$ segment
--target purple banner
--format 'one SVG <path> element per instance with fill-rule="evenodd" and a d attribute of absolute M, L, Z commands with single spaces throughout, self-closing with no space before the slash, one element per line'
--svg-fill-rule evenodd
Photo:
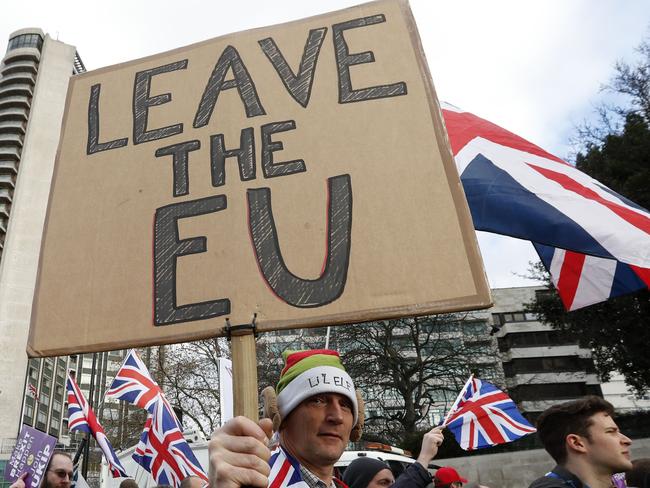
<path fill-rule="evenodd" d="M 612 476 L 612 483 L 615 488 L 627 488 L 625 477 L 625 473 L 617 473 Z"/>
<path fill-rule="evenodd" d="M 28 473 L 25 482 L 26 488 L 37 488 L 45 476 L 45 472 L 57 441 L 56 438 L 45 433 L 28 426 L 24 425 L 23 426 L 17 440 L 16 445 L 6 465 L 4 475 L 4 479 L 12 483 L 18 479 L 22 473 Z"/>

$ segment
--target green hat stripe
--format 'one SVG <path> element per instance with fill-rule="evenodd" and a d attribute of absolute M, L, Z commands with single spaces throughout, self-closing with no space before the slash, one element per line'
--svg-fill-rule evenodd
<path fill-rule="evenodd" d="M 312 368 L 320 366 L 332 366 L 345 371 L 345 370 L 338 356 L 323 354 L 314 354 L 303 359 L 288 369 L 278 382 L 276 390 L 278 394 L 294 379 L 302 373 Z"/>

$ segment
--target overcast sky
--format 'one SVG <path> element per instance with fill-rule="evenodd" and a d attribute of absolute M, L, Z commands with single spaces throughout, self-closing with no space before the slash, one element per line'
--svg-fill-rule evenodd
<path fill-rule="evenodd" d="M 566 157 L 570 150 L 569 141 L 576 124 L 593 115 L 593 106 L 599 102 L 601 86 L 611 77 L 616 60 L 634 60 L 634 49 L 644 37 L 650 35 L 650 1 L 644 0 L 578 0 L 512 1 L 410 0 L 439 98 L 492 121 L 526 138 L 560 157 Z M 102 2 L 67 0 L 60 2 L 33 0 L 29 2 L 2 2 L 0 23 L 0 45 L 5 45 L 11 31 L 26 27 L 39 27 L 56 39 L 76 46 L 88 70 L 153 54 L 225 34 L 302 18 L 362 3 L 354 0 L 275 0 L 271 1 L 249 0 L 199 2 L 194 0 L 145 2 L 116 0 Z M 491 287 L 519 286 L 534 283 L 516 275 L 526 274 L 529 261 L 537 259 L 530 243 L 479 232 L 479 239 Z"/>

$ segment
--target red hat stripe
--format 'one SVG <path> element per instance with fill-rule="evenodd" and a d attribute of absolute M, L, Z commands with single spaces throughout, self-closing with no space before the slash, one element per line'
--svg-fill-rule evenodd
<path fill-rule="evenodd" d="M 337 351 L 326 349 L 316 349 L 314 350 L 309 350 L 299 351 L 291 354 L 287 356 L 286 361 L 286 366 L 281 370 L 281 375 L 284 375 L 287 370 L 300 361 L 305 358 L 314 355 L 320 354 L 327 355 L 331 355 L 339 357 L 339 353 Z"/>

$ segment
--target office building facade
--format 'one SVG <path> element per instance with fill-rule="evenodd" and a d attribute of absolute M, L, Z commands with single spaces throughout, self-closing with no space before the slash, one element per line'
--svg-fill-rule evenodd
<path fill-rule="evenodd" d="M 548 292 L 545 287 L 517 287 L 492 290 L 494 305 L 489 311 L 490 317 L 499 345 L 499 351 L 509 393 L 524 412 L 535 416 L 551 405 L 590 394 L 602 396 L 600 382 L 596 374 L 590 349 L 577 340 L 539 321 L 535 315 L 525 312 L 526 304 L 534 300 L 535 294 Z"/>
<path fill-rule="evenodd" d="M 9 456 L 21 423 L 21 411 L 46 431 L 60 432 L 62 420 L 62 404 L 63 374 L 69 364 L 70 358 L 45 359 L 41 361 L 29 360 L 25 354 L 44 221 L 70 75 L 84 71 L 84 67 L 74 47 L 51 38 L 40 29 L 28 28 L 12 33 L 0 69 L 0 329 L 3 353 L 0 357 L 0 460 Z M 32 401 L 28 404 L 23 393 L 30 384 L 37 390 L 30 395 Z"/>

